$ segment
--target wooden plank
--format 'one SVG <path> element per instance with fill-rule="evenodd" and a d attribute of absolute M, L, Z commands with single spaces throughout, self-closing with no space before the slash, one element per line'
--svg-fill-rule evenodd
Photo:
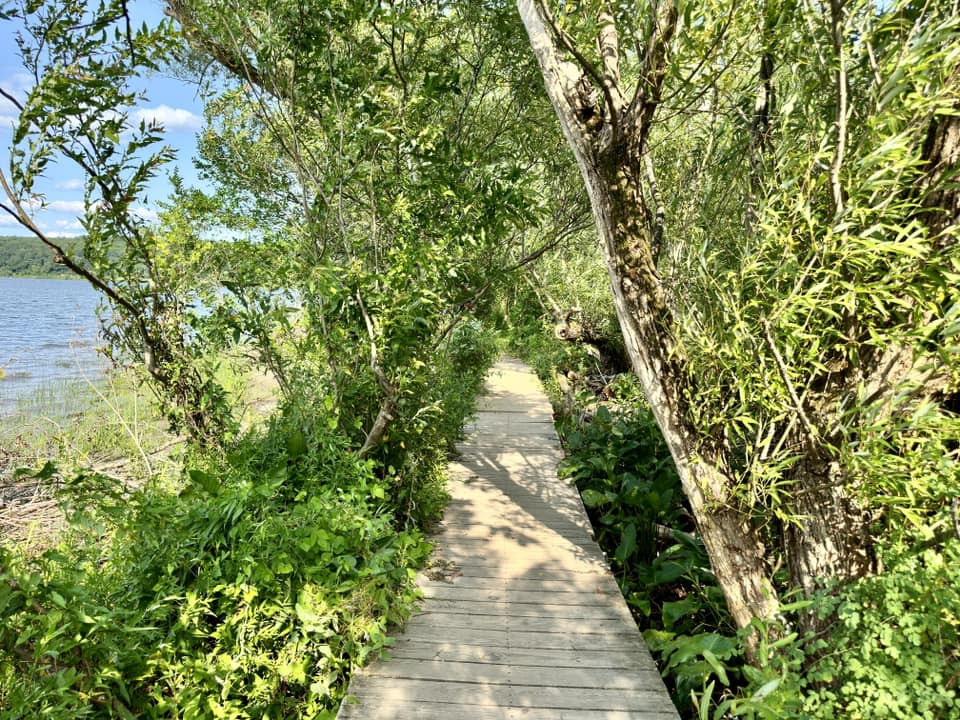
<path fill-rule="evenodd" d="M 582 516 L 582 508 L 576 500 L 567 499 L 555 504 L 528 497 L 521 500 L 503 493 L 494 498 L 468 497 L 452 501 L 452 512 L 465 511 L 472 509 L 475 513 L 478 501 L 483 503 L 485 512 L 493 522 L 502 519 L 515 519 L 520 522 L 529 522 L 538 520 L 544 523 L 577 523 Z"/>
<path fill-rule="evenodd" d="M 561 572 L 574 573 L 601 573 L 609 571 L 601 556 L 588 557 L 585 550 L 581 554 L 565 556 L 553 550 L 545 550 L 539 555 L 531 553 L 511 555 L 503 554 L 496 556 L 482 554 L 478 552 L 460 548 L 452 548 L 438 545 L 443 557 L 461 568 L 487 568 L 505 571 L 515 575 L 528 571 L 532 573 L 539 573 L 544 576 L 549 576 L 554 572 L 551 567 L 557 567 L 557 575 Z"/>
<path fill-rule="evenodd" d="M 446 558 L 454 562 L 461 558 L 465 564 L 493 564 L 501 566 L 522 565 L 552 561 L 574 569 L 589 568 L 602 573 L 607 570 L 606 556 L 595 546 L 591 547 L 575 543 L 556 537 L 549 543 L 536 543 L 534 538 L 494 538 L 480 541 L 464 538 L 442 536 L 436 540 L 435 548 Z"/>
<path fill-rule="evenodd" d="M 561 513 L 552 513 L 548 516 L 538 518 L 525 511 L 498 514 L 491 511 L 488 515 L 488 532 L 495 533 L 498 528 L 521 527 L 535 527 L 538 523 L 544 530 L 562 532 L 567 529 L 572 533 L 578 530 L 593 537 L 593 531 L 587 520 L 571 511 Z M 439 526 L 438 532 L 453 526 L 454 522 L 460 521 L 466 532 L 471 532 L 473 527 L 485 527 L 476 517 L 469 503 L 458 503 L 452 507 L 448 504 L 444 523 Z"/>
<path fill-rule="evenodd" d="M 557 549 L 567 548 L 585 551 L 598 556 L 603 554 L 592 539 L 582 529 L 575 535 L 566 537 L 556 532 L 534 529 L 505 529 L 499 532 L 491 532 L 485 536 L 449 529 L 432 538 L 437 544 L 448 546 L 455 543 L 466 548 L 494 548 L 500 545 L 512 551 L 515 547 L 533 549 L 537 546 L 544 545 Z"/>
<path fill-rule="evenodd" d="M 488 523 L 467 522 L 457 525 L 452 524 L 452 518 L 448 515 L 448 520 L 437 525 L 436 532 L 438 537 L 454 537 L 464 539 L 488 540 L 502 535 L 509 538 L 530 537 L 544 541 L 551 541 L 558 537 L 583 543 L 592 541 L 592 534 L 587 527 L 566 521 L 559 521 L 552 525 L 521 520 L 516 523 L 502 527 L 493 527 Z"/>
<path fill-rule="evenodd" d="M 658 720 L 677 717 L 674 711 L 664 713 L 653 710 L 638 711 L 578 710 L 506 707 L 486 707 L 440 702 L 422 702 L 395 702 L 388 705 L 377 705 L 370 703 L 353 705 L 345 703 L 339 717 L 345 720 Z"/>
<path fill-rule="evenodd" d="M 510 707 L 555 708 L 570 710 L 648 710 L 669 711 L 672 707 L 668 696 L 659 688 L 603 689 L 575 687 L 554 687 L 447 681 L 425 680 L 412 681 L 387 677 L 371 677 L 362 674 L 356 677 L 357 687 L 350 692 L 365 699 L 391 703 L 402 702 L 445 702 L 486 707 Z"/>
<path fill-rule="evenodd" d="M 523 564 L 515 564 L 500 566 L 491 564 L 473 563 L 465 561 L 461 558 L 450 566 L 453 572 L 459 576 L 472 577 L 481 577 L 506 581 L 529 580 L 569 579 L 570 583 L 588 582 L 591 577 L 595 577 L 598 573 L 597 569 L 592 567 L 552 569 L 547 565 Z"/>
<path fill-rule="evenodd" d="M 526 650 L 539 652 L 541 650 L 560 650 L 576 654 L 582 651 L 626 651 L 644 646 L 638 640 L 638 635 L 624 630 L 624 634 L 614 635 L 593 635 L 556 632 L 530 632 L 523 630 L 515 630 L 480 628 L 462 628 L 452 627 L 439 629 L 428 623 L 421 628 L 415 618 L 406 625 L 405 634 L 399 638 L 409 637 L 434 638 L 435 642 L 455 643 L 467 646 L 489 647 L 496 646 L 508 646 L 514 650 Z"/>
<path fill-rule="evenodd" d="M 432 588 L 454 588 L 489 589 L 494 592 L 529 592 L 556 597 L 564 593 L 586 593 L 606 595 L 620 595 L 619 589 L 612 577 L 608 575 L 598 577 L 596 575 L 537 578 L 500 579 L 483 577 L 457 576 L 447 580 L 430 579 L 420 574 L 418 582 L 425 592 Z"/>
<path fill-rule="evenodd" d="M 463 587 L 455 585 L 431 583 L 429 586 L 421 588 L 425 598 L 444 601 L 541 605 L 546 597 L 550 604 L 565 606 L 622 606 L 620 594 L 615 587 L 614 592 L 595 590 L 586 592 L 565 590 L 560 592 L 527 591 L 486 586 L 482 587 Z"/>
<path fill-rule="evenodd" d="M 655 669 L 622 668 L 554 667 L 543 665 L 518 665 L 509 661 L 500 663 L 466 662 L 402 658 L 394 655 L 390 661 L 378 663 L 362 672 L 365 679 L 382 678 L 439 681 L 445 682 L 478 683 L 492 685 L 520 685 L 544 688 L 562 687 L 566 688 L 634 690 L 645 684 L 657 685 L 661 678 Z"/>
<path fill-rule="evenodd" d="M 438 612 L 484 616 L 493 616 L 515 618 L 538 618 L 560 620 L 612 620 L 628 623 L 633 622 L 632 617 L 624 605 L 604 604 L 574 604 L 510 603 L 494 601 L 481 601 L 474 599 L 433 599 L 429 606 L 432 613 Z"/>
<path fill-rule="evenodd" d="M 390 659 L 402 658 L 409 659 L 436 660 L 449 662 L 509 664 L 515 666 L 536 666 L 592 668 L 609 668 L 621 670 L 637 670 L 656 671 L 656 667 L 649 653 L 643 648 L 588 650 L 573 652 L 563 649 L 540 648 L 535 650 L 508 647 L 503 645 L 469 645 L 458 643 L 429 641 L 413 638 L 400 638 L 389 650 Z"/>
<path fill-rule="evenodd" d="M 430 610 L 428 605 L 408 622 L 408 632 L 418 625 L 426 622 L 440 632 L 455 628 L 462 629 L 499 629 L 508 626 L 527 632 L 536 632 L 588 636 L 611 635 L 622 635 L 635 637 L 636 627 L 630 627 L 620 618 L 579 619 L 575 618 L 531 617 L 510 618 L 502 615 L 485 615 L 456 613 Z"/>

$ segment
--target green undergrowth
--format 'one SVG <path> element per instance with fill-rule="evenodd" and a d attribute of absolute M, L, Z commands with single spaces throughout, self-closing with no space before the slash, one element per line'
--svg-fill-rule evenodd
<path fill-rule="evenodd" d="M 438 516 L 443 504 L 442 460 L 461 430 L 496 349 L 488 332 L 472 325 L 456 331 L 444 351 L 444 362 L 432 371 L 430 423 L 402 417 L 382 448 L 362 457 L 338 410 L 322 396 L 299 398 L 222 448 L 187 448 L 181 473 L 174 478 L 155 477 L 139 487 L 124 486 L 112 477 L 87 470 L 68 471 L 49 462 L 33 475 L 41 482 L 60 472 L 59 498 L 69 522 L 56 547 L 32 554 L 0 544 L 0 718 L 225 718 L 229 719 L 334 718 L 353 671 L 389 645 L 388 631 L 406 621 L 418 596 L 412 579 L 430 551 L 419 527 Z"/>
<path fill-rule="evenodd" d="M 638 399 L 633 381 L 623 380 L 611 405 L 599 405 L 585 423 L 574 418 L 560 425 L 568 455 L 560 465 L 560 475 L 576 482 L 593 525 L 598 543 L 610 559 L 611 567 L 631 611 L 658 660 L 677 708 L 686 714 L 692 710 L 692 693 L 699 692 L 714 674 L 721 671 L 728 679 L 742 668 L 742 650 L 726 610 L 723 595 L 712 574 L 704 546 L 685 507 L 682 490 L 672 460 L 648 408 Z"/>
<path fill-rule="evenodd" d="M 198 458 L 179 487 L 150 486 L 128 493 L 103 476 L 80 474 L 70 480 L 64 494 L 71 520 L 70 534 L 58 548 L 26 561 L 4 550 L 0 606 L 3 621 L 0 690 L 4 718 L 32 717 L 41 706 L 45 717 L 191 717 L 234 718 L 332 717 L 350 670 L 384 645 L 389 624 L 401 622 L 413 603 L 412 569 L 424 559 L 428 547 L 417 531 L 397 531 L 386 499 L 387 487 L 374 476 L 372 462 L 359 460 L 323 422 L 288 416 L 249 436 L 224 458 Z"/>
<path fill-rule="evenodd" d="M 681 717 L 702 720 L 774 720 L 893 719 L 951 720 L 960 714 L 960 539 L 920 542 L 908 535 L 878 547 L 883 572 L 840 587 L 831 587 L 801 602 L 784 592 L 780 621 L 771 626 L 755 626 L 756 662 L 747 662 L 746 635 L 735 630 L 688 509 L 672 460 L 649 409 L 632 378 L 623 377 L 604 389 L 602 400 L 582 388 L 572 411 L 554 384 L 553 399 L 558 408 L 558 428 L 568 453 L 559 471 L 577 484 L 600 544 L 608 556 L 613 573 L 659 667 Z M 547 350 L 529 359 L 546 380 L 584 368 L 582 348 L 558 346 L 546 328 L 529 346 Z M 822 633 L 801 635 L 797 630 L 802 613 L 816 613 L 826 624 Z"/>

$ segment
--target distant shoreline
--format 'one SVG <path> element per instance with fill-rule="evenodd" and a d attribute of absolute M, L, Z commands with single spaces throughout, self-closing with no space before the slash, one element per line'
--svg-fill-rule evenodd
<path fill-rule="evenodd" d="M 68 273 L 28 274 L 20 274 L 0 273 L 0 279 L 27 279 L 50 280 L 78 280 L 82 281 L 84 279 L 72 273 Z"/>
<path fill-rule="evenodd" d="M 78 277 L 62 265 L 55 262 L 54 255 L 48 247 L 36 237 L 0 236 L 0 277 L 20 279 L 72 279 Z M 79 238 L 67 238 L 62 241 L 64 250 L 71 255 L 81 250 L 83 240 Z"/>

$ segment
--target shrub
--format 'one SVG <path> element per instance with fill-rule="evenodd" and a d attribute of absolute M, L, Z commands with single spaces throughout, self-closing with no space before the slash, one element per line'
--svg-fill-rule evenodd
<path fill-rule="evenodd" d="M 385 502 L 387 488 L 374 475 L 371 461 L 360 461 L 322 418 L 309 425 L 302 416 L 277 419 L 266 431 L 249 437 L 225 458 L 197 457 L 181 486 L 171 489 L 152 485 L 128 495 L 103 476 L 80 474 L 68 486 L 73 534 L 57 549 L 28 562 L 3 549 L 0 588 L 0 718 L 32 717 L 38 707 L 50 718 L 111 717 L 284 718 L 333 717 L 351 668 L 385 645 L 387 625 L 402 621 L 414 601 L 411 568 L 424 560 L 427 548 L 418 532 L 397 531 Z"/>
<path fill-rule="evenodd" d="M 805 700 L 805 713 L 814 718 L 884 719 L 919 718 L 930 720 L 960 717 L 960 546 L 960 541 L 953 539 L 939 553 L 934 549 L 888 557 L 888 569 L 881 575 L 865 578 L 843 589 L 835 596 L 823 596 L 818 604 L 822 615 L 837 617 L 827 637 L 809 646 L 816 659 L 805 675 L 810 688 Z"/>

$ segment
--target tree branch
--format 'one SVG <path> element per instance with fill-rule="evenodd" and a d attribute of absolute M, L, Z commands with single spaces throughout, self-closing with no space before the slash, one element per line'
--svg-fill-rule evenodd
<path fill-rule="evenodd" d="M 662 248 L 665 219 L 665 208 L 663 204 L 649 147 L 645 146 L 642 154 L 646 179 L 654 206 L 654 214 L 652 219 L 651 238 L 651 253 L 654 263 L 658 262 Z"/>
<path fill-rule="evenodd" d="M 136 47 L 134 43 L 132 31 L 132 24 L 128 8 L 128 0 L 121 0 L 121 15 L 124 20 L 124 27 L 125 35 L 132 62 L 136 65 L 137 59 Z"/>
<path fill-rule="evenodd" d="M 362 457 L 382 442 L 390 423 L 393 421 L 398 397 L 398 392 L 395 386 L 388 379 L 380 366 L 375 334 L 375 328 L 363 302 L 359 289 L 355 295 L 365 323 L 370 342 L 370 365 L 384 393 L 384 399 L 373 425 L 368 433 L 362 446 L 357 453 Z"/>
<path fill-rule="evenodd" d="M 17 108 L 20 113 L 24 112 L 24 107 L 13 95 L 9 93 L 0 86 L 0 95 L 7 100 Z"/>
<path fill-rule="evenodd" d="M 133 318 L 142 342 L 144 363 L 149 373 L 158 380 L 165 383 L 167 379 L 156 363 L 156 352 L 142 315 L 132 303 L 99 277 L 71 259 L 60 245 L 54 242 L 40 229 L 26 212 L 14 194 L 4 173 L 0 170 L 0 185 L 13 207 L 1 204 L 2 209 L 13 217 L 44 244 L 54 252 L 54 262 L 61 264 L 105 294 L 111 301 L 120 306 Z"/>
<path fill-rule="evenodd" d="M 635 95 L 627 112 L 635 117 L 634 122 L 639 128 L 647 128 L 660 101 L 670 47 L 670 43 L 677 27 L 678 15 L 676 0 L 666 0 L 661 4 L 655 2 L 652 21 L 653 25 L 647 45 Z"/>
<path fill-rule="evenodd" d="M 235 52 L 231 49 L 213 41 L 202 32 L 203 24 L 191 11 L 183 0 L 167 0 L 165 13 L 179 23 L 188 41 L 196 47 L 212 56 L 226 69 L 233 74 L 261 87 L 273 94 L 270 88 L 266 87 L 265 78 L 259 69 L 251 65 L 243 55 Z"/>
<path fill-rule="evenodd" d="M 621 90 L 619 38 L 613 16 L 609 10 L 605 8 L 599 15 L 600 28 L 597 39 L 601 58 L 603 73 L 602 85 L 609 108 L 612 124 L 616 129 L 623 107 L 623 97 Z"/>
<path fill-rule="evenodd" d="M 577 156 L 584 158 L 593 158 L 594 150 L 577 116 L 566 89 L 570 79 L 564 70 L 557 49 L 557 42 L 561 42 L 548 27 L 547 15 L 541 3 L 536 0 L 517 0 L 517 7 L 542 73 L 546 91 L 558 117 L 564 134 Z"/>
<path fill-rule="evenodd" d="M 615 132 L 619 126 L 622 98 L 618 86 L 611 86 L 606 76 L 608 59 L 604 57 L 604 69 L 602 74 L 577 47 L 572 37 L 556 23 L 545 3 L 537 0 L 536 4 L 542 20 L 546 23 L 555 39 L 575 60 L 581 71 L 581 76 L 576 82 L 571 83 L 574 87 L 585 86 L 589 87 L 588 77 L 602 90 L 610 122 Z M 610 13 L 604 13 L 609 21 L 606 25 L 603 25 L 598 40 L 603 53 L 604 43 L 613 42 L 612 50 L 616 71 L 615 75 L 619 83 L 619 54 L 616 30 Z M 578 93 L 585 99 L 594 93 L 592 87 L 588 92 L 582 91 Z M 572 103 L 572 99 L 568 97 L 568 102 Z M 606 48 L 609 53 L 612 48 Z"/>
<path fill-rule="evenodd" d="M 842 215 L 844 208 L 844 202 L 840 177 L 840 173 L 844 159 L 847 135 L 848 96 L 846 62 L 844 50 L 844 0 L 830 0 L 831 26 L 831 33 L 837 68 L 835 82 L 837 108 L 836 113 L 836 144 L 830 170 L 830 175 L 835 217 Z"/>
<path fill-rule="evenodd" d="M 785 362 L 776 346 L 769 321 L 765 318 L 762 323 L 764 328 L 766 341 L 774 357 L 775 363 L 801 421 L 807 434 L 809 444 L 814 445 L 819 438 L 819 434 L 807 415 L 789 375 Z"/>
<path fill-rule="evenodd" d="M 546 23 L 555 39 L 576 61 L 584 73 L 594 80 L 597 85 L 602 87 L 604 83 L 602 75 L 592 63 L 577 48 L 572 37 L 556 23 L 546 4 L 540 0 L 536 0 L 535 4 L 542 20 Z"/>

